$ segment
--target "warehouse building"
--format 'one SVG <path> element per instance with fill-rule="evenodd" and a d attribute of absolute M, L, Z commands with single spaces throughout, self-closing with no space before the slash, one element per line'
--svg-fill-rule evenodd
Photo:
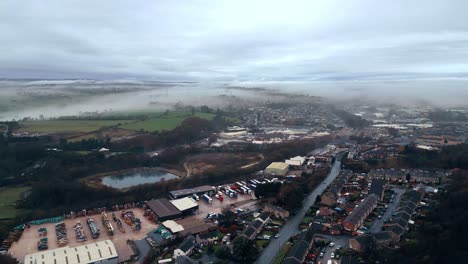
<path fill-rule="evenodd" d="M 93 263 L 108 264 L 117 264 L 119 261 L 115 246 L 110 240 L 106 240 L 75 247 L 64 247 L 46 251 L 25 255 L 24 264 L 56 264 L 60 263 L 69 264 L 89 264 Z"/>
<path fill-rule="evenodd" d="M 194 187 L 194 188 L 178 190 L 169 192 L 172 199 L 178 199 L 191 196 L 194 194 L 199 195 L 207 194 L 211 196 L 215 192 L 215 188 L 213 186 L 203 185 L 205 186 Z"/>
<path fill-rule="evenodd" d="M 265 174 L 281 176 L 285 176 L 287 173 L 289 169 L 289 164 L 281 162 L 272 162 L 265 170 Z"/>
<path fill-rule="evenodd" d="M 284 161 L 286 163 L 291 166 L 299 167 L 303 165 L 305 162 L 305 157 L 297 156 Z"/>
<path fill-rule="evenodd" d="M 182 212 L 183 215 L 188 215 L 192 214 L 198 210 L 199 206 L 197 202 L 191 198 L 187 197 L 183 198 L 169 201 L 178 209 L 178 210 Z"/>
<path fill-rule="evenodd" d="M 183 216 L 182 212 L 167 199 L 163 198 L 159 199 L 155 199 L 148 201 L 145 202 L 147 207 L 157 215 L 158 219 L 161 223 L 163 221 L 170 220 L 180 218 Z"/>

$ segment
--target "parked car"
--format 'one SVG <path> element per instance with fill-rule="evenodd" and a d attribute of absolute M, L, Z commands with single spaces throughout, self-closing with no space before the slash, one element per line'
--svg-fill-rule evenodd
<path fill-rule="evenodd" d="M 330 247 L 334 247 L 335 245 L 334 241 L 333 243 L 332 241 L 329 245 Z"/>

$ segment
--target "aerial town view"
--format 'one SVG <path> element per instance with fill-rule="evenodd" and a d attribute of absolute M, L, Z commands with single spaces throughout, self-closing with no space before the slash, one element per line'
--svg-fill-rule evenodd
<path fill-rule="evenodd" d="M 0 4 L 0 153 L 0 264 L 161 264 L 236 263 L 279 264 L 464 263 L 468 257 L 468 63 L 468 39 L 467 2 L 462 0 L 373 2 L 369 0 L 291 1 L 74 1 L 5 1 Z"/>

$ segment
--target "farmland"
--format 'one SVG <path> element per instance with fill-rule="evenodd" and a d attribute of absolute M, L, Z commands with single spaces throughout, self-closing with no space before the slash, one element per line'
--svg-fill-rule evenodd
<path fill-rule="evenodd" d="M 159 112 L 155 113 L 145 113 L 143 118 L 141 113 L 122 114 L 120 119 L 114 116 L 108 119 L 104 116 L 100 119 L 66 119 L 48 120 L 26 121 L 20 122 L 20 127 L 18 132 L 23 133 L 42 133 L 46 134 L 51 133 L 63 133 L 67 132 L 82 133 L 87 133 L 99 130 L 107 127 L 111 127 L 134 131 L 143 131 L 150 132 L 166 130 L 172 130 L 182 123 L 188 117 L 193 116 L 210 120 L 214 118 L 215 114 L 207 113 L 197 112 L 192 115 L 190 112 L 170 112 L 162 113 Z"/>
<path fill-rule="evenodd" d="M 22 194 L 29 190 L 31 188 L 27 187 L 9 187 L 7 188 L 0 188 L 0 219 L 13 219 L 17 215 L 18 211 L 19 210 L 15 209 L 15 204 L 17 200 L 21 199 Z"/>
<path fill-rule="evenodd" d="M 128 122 L 132 122 L 132 120 L 75 120 L 72 119 L 68 120 L 49 120 L 29 121 L 25 121 L 20 123 L 20 127 L 18 132 L 39 133 L 52 133 L 75 132 L 90 132 L 109 126 L 116 126 L 122 123 Z"/>
<path fill-rule="evenodd" d="M 126 129 L 138 131 L 143 130 L 141 131 L 146 131 L 151 132 L 164 130 L 168 131 L 172 130 L 182 123 L 185 119 L 191 116 L 191 113 L 179 112 L 174 112 L 176 113 L 171 113 L 167 115 L 163 115 L 158 117 L 149 118 L 145 120 L 129 123 L 120 126 L 121 128 Z M 214 118 L 215 114 L 205 113 L 196 113 L 192 116 L 210 120 Z"/>

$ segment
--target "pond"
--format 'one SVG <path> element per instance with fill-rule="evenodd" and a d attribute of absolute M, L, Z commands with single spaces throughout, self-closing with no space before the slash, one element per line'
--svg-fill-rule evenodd
<path fill-rule="evenodd" d="M 120 173 L 116 175 L 112 175 L 106 176 L 102 178 L 102 184 L 114 188 L 119 189 L 123 189 L 136 186 L 142 184 L 155 183 L 159 182 L 163 180 L 168 180 L 177 178 L 176 175 L 159 170 L 153 169 L 145 169 L 123 173 Z"/>

